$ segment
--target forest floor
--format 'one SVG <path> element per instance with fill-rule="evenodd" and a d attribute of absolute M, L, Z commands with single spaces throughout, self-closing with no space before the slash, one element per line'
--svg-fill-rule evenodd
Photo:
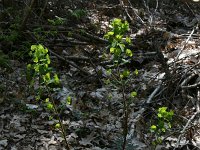
<path fill-rule="evenodd" d="M 61 7 L 59 10 L 49 4 L 48 9 L 54 8 L 53 11 L 45 12 L 44 18 L 53 19 L 57 16 L 66 19 L 64 24 L 56 26 L 49 24 L 48 20 L 39 22 L 36 21 L 34 12 L 28 23 L 23 35 L 22 41 L 6 41 L 1 40 L 0 48 L 3 52 L 2 54 L 0 50 L 0 55 L 5 55 L 4 59 L 9 58 L 8 62 L 0 67 L 0 150 L 62 150 L 66 149 L 64 143 L 64 139 L 59 130 L 53 126 L 59 121 L 55 118 L 51 119 L 52 113 L 44 108 L 43 103 L 35 100 L 34 94 L 31 90 L 26 78 L 26 67 L 30 60 L 27 54 L 30 49 L 23 49 L 24 45 L 42 44 L 49 49 L 52 66 L 58 74 L 62 85 L 59 90 L 53 94 L 53 98 L 58 105 L 63 107 L 60 111 L 60 117 L 63 123 L 66 127 L 66 137 L 72 150 L 120 150 L 123 143 L 123 117 L 122 94 L 112 87 L 114 85 L 106 85 L 103 81 L 110 61 L 102 59 L 107 51 L 108 47 L 108 41 L 102 38 L 108 30 L 111 20 L 115 18 L 120 18 L 128 21 L 130 25 L 130 30 L 129 32 L 132 42 L 131 48 L 134 53 L 130 64 L 126 67 L 132 70 L 137 69 L 139 75 L 135 77 L 131 83 L 130 88 L 138 92 L 134 100 L 130 105 L 129 119 L 128 123 L 129 129 L 127 136 L 127 145 L 126 150 L 176 149 L 200 149 L 200 119 L 200 32 L 199 28 L 200 12 L 199 13 L 200 4 L 178 1 L 169 2 L 161 1 L 149 3 L 128 1 L 124 5 L 118 1 L 108 1 L 104 2 L 96 0 L 81 2 L 80 0 L 76 0 L 68 4 L 62 3 L 66 7 Z M 162 141 L 156 147 L 151 143 L 156 140 L 156 135 L 150 131 L 150 126 L 156 122 L 157 110 L 161 107 L 166 107 L 174 112 L 172 127 L 165 134 L 161 135 Z M 72 98 L 72 103 L 63 105 L 68 97 Z M 2 33 L 7 32 L 8 28 L 1 27 Z M 55 28 L 57 33 L 52 35 Z M 9 22 L 13 18 L 8 18 Z"/>

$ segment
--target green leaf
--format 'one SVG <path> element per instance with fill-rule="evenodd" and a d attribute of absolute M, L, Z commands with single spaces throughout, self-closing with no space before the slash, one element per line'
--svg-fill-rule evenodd
<path fill-rule="evenodd" d="M 71 105 L 72 100 L 70 96 L 68 96 L 66 100 L 66 103 L 69 105 Z"/>
<path fill-rule="evenodd" d="M 118 42 L 114 39 L 111 44 L 111 47 L 116 48 L 116 47 L 118 44 Z"/>
<path fill-rule="evenodd" d="M 53 104 L 49 102 L 48 104 L 47 102 L 47 109 L 49 110 L 53 110 Z"/>
<path fill-rule="evenodd" d="M 60 128 L 61 127 L 60 123 L 57 123 L 55 126 L 55 128 Z"/>
<path fill-rule="evenodd" d="M 40 43 L 38 46 L 37 44 L 37 49 L 40 51 L 44 50 L 44 48 Z"/>
<path fill-rule="evenodd" d="M 162 143 L 162 140 L 159 136 L 157 139 L 157 143 L 160 144 Z"/>
<path fill-rule="evenodd" d="M 167 131 L 165 130 L 167 129 L 163 128 L 160 130 L 165 133 Z"/>
<path fill-rule="evenodd" d="M 121 43 L 118 43 L 119 48 L 120 46 L 121 52 L 124 52 L 125 45 Z"/>
<path fill-rule="evenodd" d="M 40 100 L 40 95 L 38 95 L 35 97 L 37 102 L 38 101 Z"/>
<path fill-rule="evenodd" d="M 43 76 L 44 83 L 45 81 L 46 83 L 50 81 L 51 80 L 50 77 L 50 73 L 49 72 L 47 73 Z"/>
<path fill-rule="evenodd" d="M 32 45 L 31 48 L 32 51 L 35 51 L 37 49 L 37 45 Z"/>
<path fill-rule="evenodd" d="M 111 36 L 115 34 L 113 33 L 115 32 L 111 31 L 106 34 L 109 36 Z"/>
<path fill-rule="evenodd" d="M 49 120 L 52 120 L 54 118 L 51 116 L 49 116 Z"/>
<path fill-rule="evenodd" d="M 50 59 L 48 54 L 47 53 L 46 58 L 47 64 L 50 64 Z"/>
<path fill-rule="evenodd" d="M 130 75 L 130 71 L 128 70 L 124 70 L 123 72 L 123 76 L 126 77 L 128 77 Z"/>
<path fill-rule="evenodd" d="M 38 57 L 34 57 L 33 62 L 38 63 Z"/>
<path fill-rule="evenodd" d="M 112 26 L 120 25 L 121 23 L 121 19 L 117 18 L 115 18 L 112 23 Z"/>
<path fill-rule="evenodd" d="M 164 114 L 166 112 L 167 108 L 168 107 L 160 107 L 158 110 L 158 112 Z"/>
<path fill-rule="evenodd" d="M 111 31 L 106 34 L 104 36 L 105 39 L 109 39 L 115 34 L 113 33 L 115 32 Z"/>
<path fill-rule="evenodd" d="M 165 123 L 163 122 L 165 121 L 159 120 L 158 123 L 158 127 L 159 129 L 163 128 Z"/>
<path fill-rule="evenodd" d="M 126 55 L 130 57 L 134 56 L 133 55 L 132 51 L 130 49 L 126 49 Z"/>
<path fill-rule="evenodd" d="M 168 122 L 168 127 L 171 128 L 172 127 L 170 122 L 169 124 Z"/>
<path fill-rule="evenodd" d="M 108 80 L 103 80 L 106 85 L 110 84 L 111 83 L 110 79 L 106 79 Z"/>
<path fill-rule="evenodd" d="M 162 114 L 158 113 L 158 117 L 161 118 L 163 117 Z"/>
<path fill-rule="evenodd" d="M 153 131 L 156 131 L 157 127 L 154 125 L 153 125 L 149 128 Z"/>
<path fill-rule="evenodd" d="M 137 75 L 139 74 L 139 73 L 137 69 L 136 68 L 134 72 L 136 76 Z"/>
<path fill-rule="evenodd" d="M 131 97 L 136 97 L 137 96 L 137 92 L 133 91 L 132 93 L 131 91 Z"/>
<path fill-rule="evenodd" d="M 55 74 L 54 77 L 54 82 L 56 85 L 60 84 L 60 81 L 57 74 Z"/>
<path fill-rule="evenodd" d="M 175 113 L 171 110 L 170 109 L 169 115 L 172 117 L 174 114 Z"/>
<path fill-rule="evenodd" d="M 32 68 L 32 65 L 30 64 L 27 65 L 27 69 L 29 72 Z"/>
<path fill-rule="evenodd" d="M 110 51 L 111 54 L 114 53 L 116 48 L 112 47 L 111 46 Z"/>
<path fill-rule="evenodd" d="M 107 69 L 106 72 L 107 75 L 111 75 L 112 71 L 111 69 Z"/>
<path fill-rule="evenodd" d="M 117 41 L 121 41 L 122 39 L 122 35 L 116 35 L 115 37 Z"/>
<path fill-rule="evenodd" d="M 49 102 L 49 98 L 46 98 L 45 101 L 47 104 Z"/>
<path fill-rule="evenodd" d="M 152 145 L 156 146 L 157 144 L 155 140 L 154 142 L 153 140 Z"/>
<path fill-rule="evenodd" d="M 126 37 L 126 42 L 129 44 L 131 44 L 131 38 L 130 37 Z"/>
<path fill-rule="evenodd" d="M 114 52 L 114 55 L 118 57 L 118 55 L 119 57 L 121 53 L 121 49 L 117 48 L 116 48 Z"/>

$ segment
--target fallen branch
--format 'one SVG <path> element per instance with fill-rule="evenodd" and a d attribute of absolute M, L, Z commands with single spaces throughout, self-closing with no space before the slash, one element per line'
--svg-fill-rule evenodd
<path fill-rule="evenodd" d="M 144 112 L 145 112 L 147 107 L 144 107 L 140 109 L 137 113 L 136 117 L 134 117 L 134 119 L 131 123 L 131 131 L 128 133 L 131 133 L 127 136 L 132 136 L 134 134 L 135 124 L 141 117 Z M 146 102 L 146 104 L 150 104 L 155 95 L 156 95 L 161 88 L 161 84 L 159 85 L 158 86 L 151 94 L 148 98 Z"/>
<path fill-rule="evenodd" d="M 68 60 L 63 57 L 62 57 L 48 48 L 50 53 L 52 54 L 61 60 L 64 61 L 70 65 L 78 69 L 86 75 L 90 75 L 90 73 L 84 70 L 77 65 L 75 63 Z"/>
<path fill-rule="evenodd" d="M 175 61 L 178 60 L 179 57 L 181 53 L 182 53 L 186 46 L 188 42 L 192 36 L 195 30 L 195 29 L 194 27 L 187 39 L 185 43 L 180 50 L 175 59 Z M 197 28 L 197 27 L 196 26 L 196 28 Z"/>
<path fill-rule="evenodd" d="M 180 87 L 183 89 L 187 89 L 196 88 L 199 86 L 200 86 L 200 82 L 198 82 L 198 83 L 186 86 L 185 86 Z"/>
<path fill-rule="evenodd" d="M 180 141 L 183 134 L 186 132 L 187 128 L 192 121 L 195 117 L 197 115 L 200 113 L 200 110 L 199 110 L 197 111 L 196 111 L 188 121 L 181 132 L 179 133 L 181 133 L 178 138 L 175 146 L 173 150 L 176 150 L 174 149 L 178 148 L 179 144 L 180 146 Z"/>

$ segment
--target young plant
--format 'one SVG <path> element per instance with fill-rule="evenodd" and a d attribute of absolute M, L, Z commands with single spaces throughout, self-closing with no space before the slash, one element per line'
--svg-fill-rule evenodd
<path fill-rule="evenodd" d="M 27 67 L 27 79 L 30 83 L 31 87 L 37 87 L 33 90 L 36 91 L 35 95 L 36 100 L 43 100 L 43 101 L 46 106 L 47 110 L 48 110 L 54 113 L 55 116 L 57 116 L 59 123 L 56 124 L 55 127 L 60 129 L 61 132 L 65 142 L 67 150 L 70 150 L 69 145 L 66 138 L 64 126 L 62 123 L 60 116 L 59 118 L 59 113 L 57 109 L 57 107 L 52 97 L 52 93 L 55 91 L 55 87 L 59 86 L 60 82 L 60 81 L 57 74 L 55 73 L 53 73 L 53 71 L 51 67 L 49 67 L 50 63 L 50 59 L 48 53 L 48 49 L 39 44 L 40 45 L 33 45 L 32 44 L 30 53 L 29 53 L 32 58 L 32 64 L 28 64 Z M 43 94 L 46 93 L 45 95 Z"/>
<path fill-rule="evenodd" d="M 113 60 L 114 68 L 108 68 L 107 73 L 109 77 L 104 83 L 108 84 L 112 81 L 118 89 L 122 94 L 123 102 L 123 140 L 122 149 L 124 150 L 126 149 L 127 141 L 128 127 L 129 109 L 129 105 L 132 101 L 131 100 L 138 94 L 134 91 L 132 91 L 129 95 L 128 97 L 126 94 L 127 88 L 131 79 L 132 78 L 134 73 L 137 75 L 138 71 L 133 72 L 133 73 L 129 70 L 125 68 L 125 69 L 120 68 L 120 66 L 122 66 L 125 64 L 130 62 L 130 58 L 133 54 L 132 50 L 128 49 L 127 46 L 131 44 L 131 40 L 130 37 L 124 35 L 129 29 L 129 25 L 127 21 L 123 21 L 120 19 L 114 19 L 111 24 L 111 30 L 104 35 L 104 38 L 108 39 L 109 43 L 110 43 L 109 47 L 110 53 L 112 56 Z"/>
<path fill-rule="evenodd" d="M 56 16 L 56 18 L 54 19 L 48 19 L 48 22 L 54 26 L 63 25 L 65 20 L 66 19 L 64 19 L 60 17 Z"/>
<path fill-rule="evenodd" d="M 55 27 L 54 25 L 51 29 L 52 30 L 46 31 L 39 27 L 34 29 L 33 32 L 34 36 L 37 40 L 38 41 L 40 42 L 44 42 L 46 38 L 47 39 L 49 36 L 53 37 L 57 35 L 58 33 Z"/>
<path fill-rule="evenodd" d="M 79 20 L 88 14 L 87 13 L 84 9 L 77 9 L 75 10 L 74 10 L 70 12 L 72 17 L 77 18 L 75 19 Z"/>
<path fill-rule="evenodd" d="M 168 130 L 170 130 L 172 125 L 171 124 L 172 118 L 174 114 L 173 110 L 167 111 L 167 107 L 161 107 L 158 109 L 157 116 L 157 123 L 152 125 L 150 128 L 150 131 L 155 134 L 155 139 L 156 139 L 152 144 L 156 146 L 158 144 L 162 143 L 162 141 L 161 136 Z"/>

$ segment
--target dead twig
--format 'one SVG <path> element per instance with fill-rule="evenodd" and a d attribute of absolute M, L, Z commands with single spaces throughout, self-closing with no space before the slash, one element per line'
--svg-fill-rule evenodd
<path fill-rule="evenodd" d="M 180 87 L 183 89 L 187 89 L 196 88 L 199 86 L 200 86 L 200 82 L 198 82 L 198 83 L 186 86 L 185 86 Z"/>
<path fill-rule="evenodd" d="M 27 21 L 29 17 L 31 12 L 33 9 L 34 5 L 36 1 L 37 0 L 32 0 L 30 6 L 27 5 L 26 9 L 25 7 L 24 15 L 25 15 L 21 24 L 19 31 L 23 31 L 25 27 Z"/>
<path fill-rule="evenodd" d="M 132 118 L 136 118 L 132 121 L 130 135 L 128 136 L 132 136 L 134 133 L 134 131 L 135 127 L 134 127 L 136 122 L 141 118 L 142 114 L 146 111 L 146 107 L 142 107 L 137 113 L 138 114 L 134 117 Z M 150 104 L 155 96 L 159 91 L 161 88 L 161 84 L 156 87 L 158 88 L 155 88 L 155 89 L 148 98 L 146 102 L 146 104 Z"/>
<path fill-rule="evenodd" d="M 76 68 L 82 72 L 86 75 L 90 75 L 90 73 L 84 70 L 77 65 L 75 63 L 68 60 L 61 56 L 49 49 L 49 52 L 61 60 L 64 61 L 70 65 Z"/>
<path fill-rule="evenodd" d="M 194 27 L 187 39 L 185 43 L 180 50 L 176 57 L 174 61 L 177 61 L 179 57 L 185 48 L 188 42 L 192 36 L 195 30 L 195 29 Z M 175 68 L 175 64 L 174 62 L 174 66 Z M 198 26 L 197 24 L 196 29 Z"/>
<path fill-rule="evenodd" d="M 195 112 L 188 121 L 181 132 L 180 133 L 180 134 L 178 138 L 175 146 L 173 150 L 174 150 L 179 146 L 181 138 L 186 131 L 189 125 L 195 117 L 197 115 L 200 113 L 200 110 L 199 110 Z"/>

